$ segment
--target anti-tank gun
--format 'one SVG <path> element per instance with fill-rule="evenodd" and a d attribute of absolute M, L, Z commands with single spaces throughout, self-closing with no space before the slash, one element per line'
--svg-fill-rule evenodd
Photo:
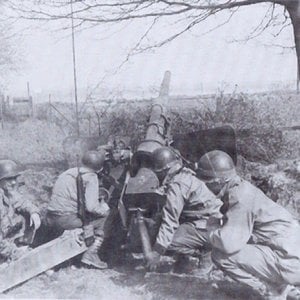
<path fill-rule="evenodd" d="M 128 250 L 135 252 L 143 251 L 145 255 L 150 251 L 159 219 L 160 212 L 165 202 L 165 198 L 163 194 L 159 192 L 159 182 L 157 176 L 152 170 L 153 163 L 152 158 L 152 153 L 158 148 L 168 145 L 170 138 L 170 120 L 167 114 L 166 103 L 168 100 L 169 87 L 171 74 L 168 70 L 164 76 L 160 91 L 159 97 L 153 101 L 149 121 L 147 127 L 145 138 L 139 145 L 131 160 L 130 176 L 126 185 L 126 189 L 119 205 L 123 225 L 127 227 L 128 233 L 126 246 Z"/>
<path fill-rule="evenodd" d="M 171 139 L 170 130 L 170 120 L 167 109 L 169 106 L 169 94 L 170 72 L 166 72 L 161 87 L 159 97 L 153 101 L 149 121 L 146 132 L 145 139 L 140 143 L 131 160 L 130 176 L 125 181 L 119 204 L 119 209 L 123 225 L 127 231 L 127 236 L 125 246 L 130 252 L 143 252 L 145 256 L 151 251 L 151 247 L 154 243 L 157 235 L 161 220 L 161 212 L 165 202 L 166 198 L 159 188 L 159 181 L 156 175 L 152 170 L 153 166 L 153 162 L 152 153 L 158 148 L 165 146 L 171 146 L 174 150 L 181 158 L 185 166 L 196 169 L 196 164 L 202 155 L 209 151 L 216 149 L 222 150 L 226 152 L 237 162 L 236 143 L 235 133 L 232 127 L 228 126 L 224 126 L 182 134 L 175 134 Z"/>

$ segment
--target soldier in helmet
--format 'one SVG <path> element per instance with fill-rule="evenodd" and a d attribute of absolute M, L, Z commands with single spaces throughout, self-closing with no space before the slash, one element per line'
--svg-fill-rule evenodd
<path fill-rule="evenodd" d="M 13 259 L 16 259 L 24 253 L 24 248 L 22 247 L 18 248 L 16 244 L 22 238 L 25 221 L 25 217 L 29 217 L 30 221 L 30 226 L 34 226 L 36 231 L 40 226 L 41 222 L 39 214 L 39 209 L 25 196 L 18 191 L 18 183 L 17 178 L 20 174 L 20 169 L 16 162 L 9 160 L 0 160 L 0 261 L 2 262 Z"/>
<path fill-rule="evenodd" d="M 82 160 L 83 167 L 77 168 L 71 168 L 61 174 L 58 178 L 53 188 L 52 196 L 48 208 L 46 217 L 47 225 L 56 230 L 56 232 L 61 233 L 65 230 L 69 230 L 83 227 L 83 220 L 78 214 L 77 190 L 76 181 L 78 174 L 78 168 L 82 177 L 85 194 L 85 205 L 87 218 L 93 226 L 96 237 L 94 242 L 84 254 L 81 260 L 83 264 L 92 266 L 96 268 L 103 269 L 107 267 L 106 263 L 100 260 L 98 255 L 98 251 L 103 241 L 103 227 L 107 216 L 109 212 L 109 208 L 105 201 L 99 201 L 99 186 L 98 175 L 101 175 L 105 158 L 105 151 L 88 151 L 83 155 Z"/>
<path fill-rule="evenodd" d="M 197 178 L 192 170 L 184 167 L 176 152 L 170 148 L 166 147 L 156 149 L 153 153 L 154 170 L 166 195 L 166 202 L 162 212 L 162 220 L 152 252 L 147 258 L 149 267 L 153 269 L 157 264 L 161 256 L 168 250 L 176 253 L 178 258 L 176 266 L 180 265 L 183 266 L 183 262 L 188 266 L 191 261 L 189 258 L 194 255 L 198 256 L 201 250 L 210 250 L 207 238 L 207 221 L 209 216 L 213 216 L 217 218 L 221 218 L 220 208 L 222 204 L 207 188 L 206 185 Z"/>
<path fill-rule="evenodd" d="M 123 191 L 126 187 L 125 181 L 129 174 L 130 161 L 132 156 L 132 153 L 129 146 L 130 142 L 129 137 L 115 136 L 111 135 L 107 144 L 98 146 L 98 150 L 106 150 L 106 160 L 102 180 L 102 184 L 104 188 L 109 189 L 109 203 L 110 211 L 105 223 L 104 232 L 104 241 L 101 250 L 100 257 L 110 265 L 119 264 L 124 257 L 118 251 L 122 252 L 119 247 L 123 242 L 124 236 L 124 232 L 118 206 L 119 206 L 119 200 Z M 114 249 L 114 251 L 110 250 Z"/>
<path fill-rule="evenodd" d="M 209 240 L 213 248 L 212 258 L 216 265 L 234 280 L 248 285 L 261 293 L 268 299 L 285 299 L 292 285 L 300 285 L 300 228 L 298 223 L 288 211 L 268 198 L 262 191 L 237 175 L 234 164 L 230 156 L 224 152 L 216 150 L 203 155 L 198 164 L 200 178 L 205 181 L 208 188 L 216 194 L 223 202 L 222 212 L 225 214 L 223 226 L 211 226 Z"/>

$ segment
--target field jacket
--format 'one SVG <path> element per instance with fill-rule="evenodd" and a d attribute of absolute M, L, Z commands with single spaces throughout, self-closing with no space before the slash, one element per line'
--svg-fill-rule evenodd
<path fill-rule="evenodd" d="M 52 193 L 51 200 L 48 207 L 48 212 L 58 215 L 77 214 L 78 212 L 77 193 L 76 178 L 78 174 L 78 168 L 71 168 L 61 174 L 58 178 L 54 185 Z M 85 167 L 81 167 L 80 170 L 82 176 L 85 193 L 85 203 L 86 211 L 101 217 L 102 216 L 106 216 L 108 213 L 108 206 L 102 201 L 100 204 L 99 199 L 99 183 L 97 175 L 94 171 L 90 169 Z"/>
<path fill-rule="evenodd" d="M 14 243 L 14 239 L 19 236 L 20 236 L 21 232 L 24 227 L 24 214 L 28 214 L 28 216 L 34 213 L 39 213 L 39 209 L 30 201 L 23 195 L 17 192 L 14 193 L 11 197 L 7 197 L 2 189 L 0 189 L 0 254 L 2 258 L 8 258 L 16 246 Z"/>
<path fill-rule="evenodd" d="M 210 216 L 221 217 L 220 210 L 222 203 L 221 201 L 217 199 L 213 193 L 209 191 L 205 184 L 196 177 L 194 172 L 188 168 L 184 168 L 179 164 L 178 164 L 171 168 L 163 183 L 166 195 L 166 202 L 162 212 L 162 222 L 155 242 L 154 249 L 159 253 L 163 254 L 171 243 L 175 232 L 181 223 L 189 222 L 194 223 L 197 228 L 206 229 L 207 221 Z"/>
<path fill-rule="evenodd" d="M 300 258 L 300 228 L 299 224 L 287 210 L 270 199 L 259 189 L 250 183 L 237 176 L 229 182 L 221 192 L 221 196 L 227 209 L 225 216 L 224 225 L 220 228 L 210 233 L 210 241 L 213 247 L 215 247 L 227 254 L 232 254 L 239 251 L 248 243 L 264 245 L 268 246 L 280 255 L 284 257 L 295 257 Z"/>

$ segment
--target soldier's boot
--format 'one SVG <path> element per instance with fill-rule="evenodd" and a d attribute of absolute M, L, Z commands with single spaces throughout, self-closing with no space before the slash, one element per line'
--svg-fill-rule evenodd
<path fill-rule="evenodd" d="M 277 286 L 268 286 L 267 288 L 267 292 L 263 295 L 264 299 L 269 300 L 286 300 L 289 292 L 291 288 L 292 287 L 286 284 L 281 286 L 280 284 Z"/>
<path fill-rule="evenodd" d="M 296 287 L 292 285 L 285 284 L 279 285 L 281 284 L 277 284 L 276 286 L 266 284 L 266 291 L 263 295 L 264 299 L 269 300 L 299 300 L 300 298 L 300 290 Z"/>
<path fill-rule="evenodd" d="M 294 286 L 290 285 L 289 286 L 289 290 L 287 296 L 287 300 L 300 300 L 300 289 Z"/>
<path fill-rule="evenodd" d="M 209 252 L 202 252 L 200 256 L 199 255 L 199 260 L 198 269 L 194 271 L 195 275 L 203 276 L 206 275 L 210 275 L 213 270 L 214 270 L 214 266 L 211 257 L 211 252 L 207 251 Z"/>
<path fill-rule="evenodd" d="M 195 257 L 190 256 L 190 255 L 183 254 L 179 254 L 176 256 L 176 260 L 173 267 L 173 271 L 174 273 L 183 274 L 183 273 L 187 274 L 191 273 L 198 267 L 199 259 Z"/>
<path fill-rule="evenodd" d="M 81 261 L 81 263 L 87 266 L 90 266 L 99 269 L 106 269 L 108 266 L 106 262 L 100 260 L 98 253 L 103 241 L 103 238 L 101 237 L 96 237 L 94 242 L 83 255 Z"/>

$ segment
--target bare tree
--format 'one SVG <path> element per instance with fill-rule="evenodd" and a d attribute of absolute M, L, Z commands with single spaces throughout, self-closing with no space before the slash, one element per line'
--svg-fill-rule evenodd
<path fill-rule="evenodd" d="M 7 72 L 12 71 L 16 69 L 17 50 L 15 46 L 13 41 L 14 39 L 10 32 L 9 24 L 4 20 L 3 21 L 0 17 L 0 85 L 1 85 L 7 76 Z M 1 8 L 1 1 L 0 3 L 0 10 Z"/>
<path fill-rule="evenodd" d="M 83 29 L 96 26 L 99 24 L 119 24 L 125 22 L 129 22 L 136 21 L 140 19 L 147 19 L 148 26 L 137 42 L 130 55 L 162 46 L 170 42 L 186 32 L 191 30 L 204 21 L 222 12 L 227 13 L 227 18 L 215 26 L 212 30 L 227 23 L 240 8 L 259 4 L 265 8 L 265 15 L 259 23 L 253 30 L 249 38 L 254 38 L 263 32 L 269 27 L 276 27 L 277 32 L 273 35 L 278 36 L 284 29 L 292 26 L 294 35 L 294 44 L 297 57 L 298 69 L 297 76 L 299 80 L 300 64 L 300 0 L 53 0 L 21 1 L 9 0 L 10 7 L 19 12 L 19 16 L 28 19 L 47 21 L 54 20 L 59 21 L 74 18 L 77 28 Z M 174 30 L 169 32 L 159 40 L 149 41 L 154 28 L 159 26 L 165 21 L 172 25 Z M 72 4 L 73 10 L 69 9 Z"/>

